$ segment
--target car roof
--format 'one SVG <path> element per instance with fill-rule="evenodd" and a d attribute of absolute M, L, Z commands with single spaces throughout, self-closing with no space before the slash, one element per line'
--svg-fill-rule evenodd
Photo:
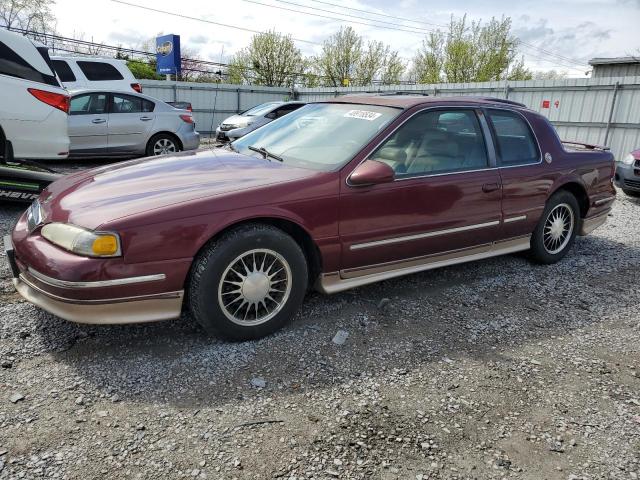
<path fill-rule="evenodd" d="M 504 99 L 488 97 L 458 96 L 449 97 L 417 95 L 393 94 L 389 95 L 381 94 L 352 94 L 319 101 L 314 103 L 335 103 L 358 104 L 384 106 L 406 109 L 416 106 L 434 104 L 454 105 L 459 104 L 485 106 L 508 106 L 520 108 L 527 108 L 524 104 Z"/>

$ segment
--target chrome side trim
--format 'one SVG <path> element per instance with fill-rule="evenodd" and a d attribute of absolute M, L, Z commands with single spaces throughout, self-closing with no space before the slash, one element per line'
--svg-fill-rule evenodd
<path fill-rule="evenodd" d="M 598 206 L 614 201 L 616 197 L 614 196 L 596 200 L 594 203 L 595 206 Z"/>
<path fill-rule="evenodd" d="M 435 255 L 431 255 L 383 264 L 374 265 L 362 268 L 346 270 L 321 275 L 316 284 L 316 289 L 323 293 L 330 294 L 397 277 L 442 267 L 463 263 L 526 250 L 530 249 L 530 235 L 507 240 Z"/>
<path fill-rule="evenodd" d="M 392 238 L 381 240 L 350 245 L 350 249 L 352 251 L 379 246 L 392 244 L 421 239 L 434 237 L 456 233 L 473 230 L 499 225 L 500 221 L 493 221 L 484 223 L 453 228 L 449 229 L 432 231 L 424 233 Z"/>
<path fill-rule="evenodd" d="M 520 215 L 518 216 L 506 218 L 503 221 L 504 224 L 511 223 L 525 220 L 527 219 L 527 215 Z"/>
<path fill-rule="evenodd" d="M 21 273 L 18 280 L 39 293 L 57 301 L 72 304 L 91 304 L 95 305 L 106 304 L 123 303 L 137 301 L 156 299 L 173 299 L 181 297 L 183 293 L 182 291 L 169 292 L 163 293 L 138 296 L 123 297 L 104 299 L 91 300 L 73 299 L 60 296 L 49 292 L 36 285 L 22 274 Z"/>
<path fill-rule="evenodd" d="M 79 282 L 59 280 L 45 275 L 30 267 L 28 269 L 28 273 L 41 282 L 53 287 L 60 288 L 74 289 L 77 288 L 81 289 L 88 288 L 96 288 L 127 285 L 165 280 L 167 275 L 163 274 L 159 274 L 125 278 L 101 281 L 83 282 Z"/>

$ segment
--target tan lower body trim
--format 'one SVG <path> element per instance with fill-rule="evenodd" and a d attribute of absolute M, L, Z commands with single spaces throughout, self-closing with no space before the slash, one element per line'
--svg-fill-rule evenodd
<path fill-rule="evenodd" d="M 151 296 L 137 297 L 126 299 L 102 300 L 98 303 L 79 303 L 75 301 L 51 295 L 20 278 L 13 280 L 14 285 L 19 294 L 29 302 L 50 313 L 66 320 L 79 323 L 94 324 L 115 324 L 138 323 L 174 319 L 179 317 L 182 309 L 183 291 Z"/>
<path fill-rule="evenodd" d="M 581 228 L 578 235 L 584 236 L 589 234 L 597 228 L 605 223 L 609 214 L 610 210 L 607 211 L 592 217 L 583 219 Z"/>
<path fill-rule="evenodd" d="M 316 285 L 316 289 L 323 293 L 330 294 L 401 276 L 428 270 L 492 257 L 530 249 L 530 236 L 526 236 L 460 250 L 435 255 L 431 255 L 355 269 L 349 269 L 321 275 Z"/>

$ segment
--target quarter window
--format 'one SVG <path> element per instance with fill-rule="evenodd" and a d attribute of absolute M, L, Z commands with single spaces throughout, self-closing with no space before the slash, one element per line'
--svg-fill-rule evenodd
<path fill-rule="evenodd" d="M 472 110 L 432 110 L 416 114 L 396 130 L 370 157 L 388 164 L 393 168 L 398 178 L 480 169 L 488 167 L 488 160 L 483 136 L 476 113 Z"/>
<path fill-rule="evenodd" d="M 77 96 L 72 98 L 70 104 L 70 115 L 79 115 L 102 114 L 106 112 L 106 103 L 107 93 L 94 93 L 92 94 L 86 94 Z"/>
<path fill-rule="evenodd" d="M 111 64 L 102 62 L 78 61 L 77 63 L 81 70 L 88 80 L 93 81 L 104 81 L 123 80 L 122 74 Z"/>
<path fill-rule="evenodd" d="M 66 61 L 58 60 L 52 60 L 53 67 L 60 78 L 61 82 L 72 82 L 76 81 L 76 78 L 68 63 Z"/>
<path fill-rule="evenodd" d="M 494 133 L 498 158 L 501 166 L 514 166 L 533 163 L 538 163 L 540 156 L 537 144 L 529 127 L 523 118 L 518 114 L 511 112 L 494 110 L 490 110 L 488 115 L 490 119 Z"/>

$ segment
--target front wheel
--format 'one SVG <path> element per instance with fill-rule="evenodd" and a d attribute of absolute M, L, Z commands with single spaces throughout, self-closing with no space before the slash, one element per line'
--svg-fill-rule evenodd
<path fill-rule="evenodd" d="M 197 322 L 210 334 L 236 341 L 260 338 L 277 330 L 293 317 L 301 304 L 306 293 L 308 274 L 305 256 L 298 244 L 284 232 L 270 225 L 255 224 L 240 227 L 227 233 L 204 249 L 197 258 L 192 269 L 189 288 L 189 307 Z"/>
<path fill-rule="evenodd" d="M 562 259 L 567 253 L 573 244 L 580 224 L 580 212 L 577 200 L 569 191 L 558 191 L 549 200 L 538 224 L 532 235 L 530 253 L 534 261 L 544 264 L 552 264 Z"/>

